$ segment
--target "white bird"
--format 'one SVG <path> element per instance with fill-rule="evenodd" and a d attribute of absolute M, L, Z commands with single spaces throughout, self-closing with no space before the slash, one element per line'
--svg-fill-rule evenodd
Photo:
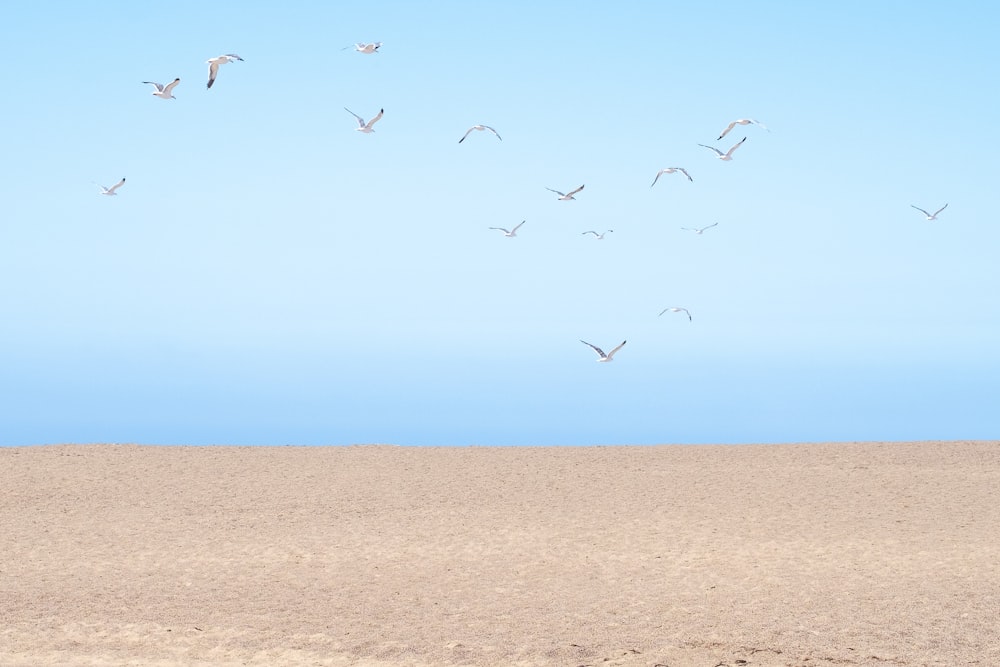
<path fill-rule="evenodd" d="M 732 160 L 732 155 L 735 151 L 738 148 L 746 141 L 746 137 L 735 144 L 725 153 L 724 153 L 713 147 L 702 144 L 697 145 L 707 148 L 716 153 L 718 158 L 724 161 L 728 161 Z"/>
<path fill-rule="evenodd" d="M 670 167 L 659 170 L 650 187 L 653 187 L 658 180 L 661 175 L 666 174 L 671 174 L 677 172 L 683 173 L 689 181 L 693 181 L 693 179 L 684 168 L 678 167 Z"/>
<path fill-rule="evenodd" d="M 519 227 L 525 223 L 525 220 L 522 220 L 521 222 L 510 230 L 500 227 L 489 227 L 489 229 L 494 230 L 499 230 L 503 232 L 505 237 L 511 238 L 516 237 L 516 233 Z"/>
<path fill-rule="evenodd" d="M 608 362 L 613 361 L 613 355 L 625 345 L 627 341 L 624 341 L 619 345 L 606 354 L 600 348 L 580 339 L 580 341 L 594 350 L 599 356 L 598 362 Z"/>
<path fill-rule="evenodd" d="M 603 240 L 606 234 L 615 231 L 613 230 L 607 230 L 603 233 L 598 234 L 596 231 L 587 231 L 582 233 L 582 235 L 592 234 L 599 240 Z"/>
<path fill-rule="evenodd" d="M 502 141 L 502 139 L 495 129 L 489 126 L 478 124 L 469 128 L 463 137 L 459 141 L 458 143 L 462 143 L 469 134 L 474 130 L 482 131 L 487 130 L 493 133 L 498 139 Z"/>
<path fill-rule="evenodd" d="M 342 50 L 353 48 L 358 52 L 365 54 L 377 53 L 383 42 L 376 42 L 374 43 L 357 43 L 351 46 L 345 47 Z"/>
<path fill-rule="evenodd" d="M 545 188 L 548 190 L 559 195 L 558 200 L 568 201 L 569 200 L 575 200 L 574 195 L 584 189 L 585 185 L 581 185 L 580 187 L 567 193 L 563 193 L 559 191 L 549 188 Z"/>
<path fill-rule="evenodd" d="M 114 185 L 110 187 L 106 187 L 99 184 L 94 184 L 101 188 L 101 195 L 115 196 L 117 194 L 116 190 L 124 184 L 126 179 L 124 177 Z"/>
<path fill-rule="evenodd" d="M 661 316 L 668 311 L 673 312 L 682 312 L 686 313 L 690 321 L 692 321 L 692 317 L 690 313 L 686 308 L 680 307 L 669 307 L 660 312 L 659 316 Z"/>
<path fill-rule="evenodd" d="M 932 214 L 928 212 L 921 208 L 911 205 L 911 207 L 921 212 L 925 215 L 927 220 L 937 220 L 937 215 L 947 208 L 948 204 L 946 203 L 945 205 L 936 211 Z"/>
<path fill-rule="evenodd" d="M 210 65 L 209 70 L 209 76 L 207 84 L 207 88 L 211 88 L 217 76 L 220 65 L 236 61 L 244 61 L 241 57 L 233 53 L 218 56 L 205 62 Z"/>
<path fill-rule="evenodd" d="M 173 81 L 165 85 L 159 83 L 148 81 L 141 82 L 145 84 L 150 84 L 154 86 L 156 90 L 150 94 L 165 99 L 176 99 L 172 94 L 173 88 L 180 82 L 180 78 L 175 78 Z"/>
<path fill-rule="evenodd" d="M 717 222 L 710 225 L 700 228 L 691 228 L 681 227 L 682 230 L 692 231 L 699 235 L 700 235 L 706 230 L 713 227 L 718 225 Z"/>
<path fill-rule="evenodd" d="M 769 132 L 771 131 L 766 126 L 758 121 L 753 119 L 740 119 L 732 122 L 724 129 L 717 139 L 720 140 L 726 136 L 736 125 L 744 125 L 754 124 Z"/>
<path fill-rule="evenodd" d="M 352 114 L 358 120 L 359 126 L 356 130 L 365 134 L 373 132 L 373 125 L 382 118 L 384 109 L 380 109 L 378 114 L 366 123 L 362 117 L 356 114 L 345 107 L 345 110 Z"/>

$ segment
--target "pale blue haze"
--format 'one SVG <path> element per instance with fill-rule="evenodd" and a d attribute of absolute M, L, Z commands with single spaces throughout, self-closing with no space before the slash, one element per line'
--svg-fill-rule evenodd
<path fill-rule="evenodd" d="M 997 219 L 998 6 L 980 2 L 424 3 L 384 1 L 368 3 L 254 2 L 15 2 L 0 4 L 2 207 L 0 211 L 0 444 L 123 442 L 178 444 L 314 444 L 491 445 L 711 443 L 1000 438 L 1000 224 Z M 231 51 L 246 61 L 224 65 L 212 90 L 205 90 L 208 58 Z M 176 78 L 175 100 L 156 100 L 142 81 Z M 386 109 L 372 136 L 359 134 L 345 106 L 367 118 Z M 599 364 L 580 338 L 608 349 L 627 338 L 612 364 Z M 697 143 L 727 147 L 749 136 L 730 163 L 719 161 Z M 757 117 L 773 131 L 744 126 L 715 141 L 730 119 Z M 384 41 L 377 56 L 340 50 L 353 42 Z M 658 168 L 686 166 L 695 182 L 670 174 L 649 188 Z M 557 202 L 546 186 L 565 191 L 586 183 L 576 202 Z M 496 127 L 504 141 L 482 132 L 459 139 L 476 122 Z M 127 177 L 116 197 L 102 197 L 92 181 L 108 185 Z M 514 240 L 486 228 L 512 226 L 527 219 Z M 933 209 L 951 205 L 931 223 L 909 205 Z M 693 319 L 659 311 L 676 304 L 691 309 Z M 699 237 L 679 228 L 720 224 Z M 615 229 L 603 242 L 580 233 Z"/>

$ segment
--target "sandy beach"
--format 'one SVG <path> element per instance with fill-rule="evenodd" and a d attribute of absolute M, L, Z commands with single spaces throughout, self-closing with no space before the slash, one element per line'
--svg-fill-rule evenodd
<path fill-rule="evenodd" d="M 542 448 L 270 447 L 163 447 L 128 445 L 65 445 L 0 449 L 0 665 L 636 665 L 684 666 L 1000 665 L 1000 442 L 918 442 L 775 445 Z"/>

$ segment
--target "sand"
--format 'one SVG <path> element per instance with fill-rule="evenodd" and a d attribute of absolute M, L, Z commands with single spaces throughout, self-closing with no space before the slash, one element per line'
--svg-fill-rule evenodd
<path fill-rule="evenodd" d="M 547 448 L 261 447 L 163 447 L 124 445 L 44 446 L 0 449 L 0 666 L 31 665 L 636 665 L 684 666 L 1000 665 L 1000 441 L 776 445 Z"/>

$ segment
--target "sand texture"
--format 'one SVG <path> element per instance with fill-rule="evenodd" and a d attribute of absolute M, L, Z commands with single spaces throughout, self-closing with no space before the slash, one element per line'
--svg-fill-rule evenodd
<path fill-rule="evenodd" d="M 882 665 L 1000 665 L 1000 442 L 920 442 L 777 445 L 551 448 L 255 447 L 48 446 L 0 449 L 0 665 L 504 665 L 728 667 Z"/>

